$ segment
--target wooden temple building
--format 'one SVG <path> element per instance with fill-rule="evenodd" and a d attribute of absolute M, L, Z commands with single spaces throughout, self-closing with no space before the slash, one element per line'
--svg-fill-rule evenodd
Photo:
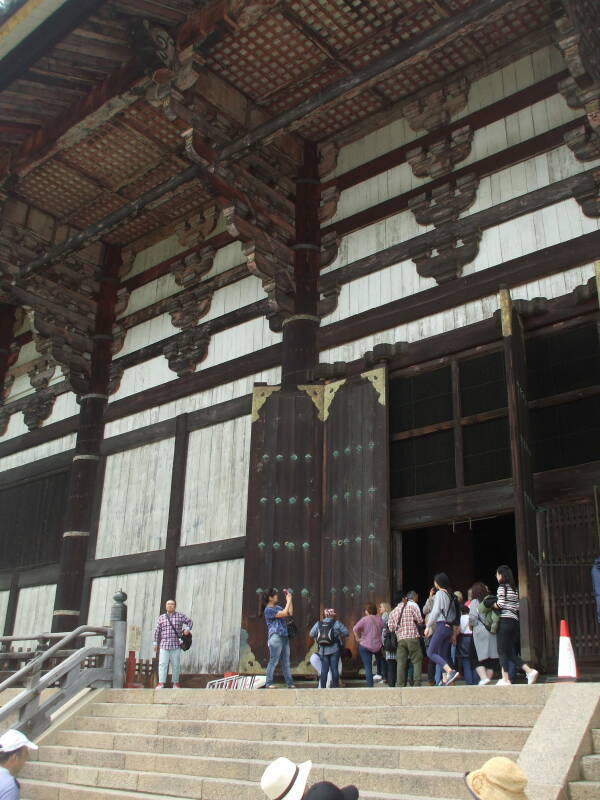
<path fill-rule="evenodd" d="M 258 598 L 267 586 L 293 588 L 299 634 L 292 649 L 294 671 L 307 671 L 308 627 L 330 605 L 350 627 L 368 602 L 389 600 L 399 586 L 427 594 L 434 572 L 444 570 L 463 593 L 477 579 L 495 586 L 495 567 L 504 562 L 516 568 L 522 596 L 522 652 L 550 672 L 556 669 L 559 619 L 567 618 L 581 665 L 600 663 L 600 627 L 597 623 L 589 568 L 600 553 L 600 311 L 600 11 L 598 0 L 3 0 L 0 4 L 0 628 L 5 635 L 71 629 L 81 622 L 104 624 L 115 590 L 127 591 L 131 644 L 143 659 L 151 655 L 152 626 L 163 602 L 173 596 L 194 621 L 194 646 L 183 662 L 188 674 L 263 670 L 267 652 Z"/>

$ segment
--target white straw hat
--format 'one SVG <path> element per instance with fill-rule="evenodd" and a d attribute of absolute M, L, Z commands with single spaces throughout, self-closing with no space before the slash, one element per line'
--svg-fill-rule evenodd
<path fill-rule="evenodd" d="M 38 750 L 38 746 L 27 739 L 25 735 L 19 731 L 14 729 L 8 729 L 0 738 L 0 752 L 8 753 L 16 751 L 23 747 L 26 747 L 31 750 Z"/>
<path fill-rule="evenodd" d="M 286 757 L 280 757 L 271 763 L 265 770 L 261 779 L 261 788 L 270 800 L 301 800 L 305 791 L 307 780 L 313 764 L 310 760 L 297 765 Z"/>

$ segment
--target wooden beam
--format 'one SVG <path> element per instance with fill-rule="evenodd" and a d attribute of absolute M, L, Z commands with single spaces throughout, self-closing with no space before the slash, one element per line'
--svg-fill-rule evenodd
<path fill-rule="evenodd" d="M 61 7 L 39 25 L 21 42 L 8 53 L 1 61 L 0 80 L 0 91 L 9 85 L 21 75 L 56 44 L 99 8 L 105 0 L 67 0 Z"/>
<path fill-rule="evenodd" d="M 368 179 L 391 169 L 405 162 L 407 152 L 417 147 L 427 148 L 442 137 L 446 137 L 454 131 L 466 125 L 475 131 L 541 101 L 557 94 L 558 83 L 569 75 L 568 71 L 563 71 L 472 113 L 461 117 L 443 128 L 433 131 L 415 139 L 410 142 L 349 170 L 334 178 L 323 183 L 322 190 L 335 186 L 341 191 L 352 187 Z"/>
<path fill-rule="evenodd" d="M 406 66 L 424 60 L 435 50 L 459 36 L 463 36 L 476 29 L 482 24 L 522 5 L 525 0 L 479 0 L 472 5 L 448 19 L 443 20 L 424 34 L 401 44 L 352 74 L 344 77 L 297 105 L 257 127 L 219 152 L 218 160 L 222 162 L 231 159 L 261 141 L 269 140 L 283 131 L 289 132 L 305 122 L 315 112 L 323 111 L 369 87 L 401 64 Z"/>
<path fill-rule="evenodd" d="M 245 536 L 240 536 L 235 538 L 220 540 L 197 544 L 179 547 L 177 551 L 177 566 L 180 567 L 204 563 L 213 563 L 219 561 L 236 559 L 244 557 L 245 541 Z"/>
<path fill-rule="evenodd" d="M 100 577 L 115 576 L 162 569 L 164 558 L 164 550 L 158 550 L 141 553 L 97 559 L 89 559 L 85 565 L 85 576 L 91 579 Z"/>
<path fill-rule="evenodd" d="M 187 414 L 182 414 L 176 418 L 176 429 L 171 477 L 171 485 L 166 539 L 165 544 L 160 609 L 164 607 L 167 600 L 175 598 L 176 594 L 178 569 L 177 564 L 177 551 L 180 545 L 186 478 L 187 459 L 189 436 Z"/>
<path fill-rule="evenodd" d="M 332 224 L 322 230 L 323 236 L 334 230 L 337 235 L 343 236 L 406 210 L 410 199 L 424 193 L 429 193 L 438 187 L 450 183 L 454 183 L 463 176 L 474 174 L 480 179 L 564 145 L 564 134 L 580 126 L 585 118 L 578 118 L 518 144 L 512 146 L 452 172 L 373 206 Z"/>
<path fill-rule="evenodd" d="M 0 489 L 2 489 L 19 484 L 23 484 L 42 476 L 46 476 L 60 472 L 66 471 L 71 465 L 74 452 L 72 449 L 58 454 L 30 462 L 30 463 L 0 472 Z"/>

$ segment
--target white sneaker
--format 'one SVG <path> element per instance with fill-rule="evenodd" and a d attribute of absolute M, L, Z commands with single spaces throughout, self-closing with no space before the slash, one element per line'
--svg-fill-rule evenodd
<path fill-rule="evenodd" d="M 382 676 L 378 674 L 374 674 L 373 677 L 373 681 L 376 682 L 380 682 L 383 680 Z"/>
<path fill-rule="evenodd" d="M 164 688 L 164 684 L 160 683 L 158 683 L 155 688 L 158 690 Z"/>
<path fill-rule="evenodd" d="M 484 678 L 486 679 L 481 679 L 478 684 L 480 686 L 490 685 L 491 681 L 489 678 Z"/>
<path fill-rule="evenodd" d="M 537 681 L 539 676 L 539 672 L 536 670 L 531 670 L 527 675 L 527 683 L 530 685 L 535 684 Z"/>
<path fill-rule="evenodd" d="M 497 681 L 496 685 L 499 686 L 510 686 L 513 684 L 509 681 L 506 681 L 502 679 L 501 679 Z"/>

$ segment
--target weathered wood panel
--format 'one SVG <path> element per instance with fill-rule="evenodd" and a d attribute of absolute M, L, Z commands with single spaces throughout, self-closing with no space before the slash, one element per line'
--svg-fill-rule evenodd
<path fill-rule="evenodd" d="M 190 434 L 189 440 L 181 538 L 181 546 L 237 537 L 245 534 L 251 423 L 250 415 L 196 431 Z"/>
<path fill-rule="evenodd" d="M 56 592 L 56 584 L 46 584 L 40 586 L 24 588 L 19 591 L 14 630 L 14 635 L 26 635 L 51 631 L 53 616 L 54 601 Z M 24 643 L 24 647 L 29 646 Z"/>
<path fill-rule="evenodd" d="M 380 603 L 389 597 L 390 534 L 389 515 L 389 446 L 387 394 L 387 372 L 384 366 L 360 376 L 325 386 L 325 392 L 331 399 L 329 416 L 324 425 L 322 559 L 322 602 L 336 608 L 339 617 L 350 629 L 362 617 L 366 603 Z M 357 656 L 356 646 L 351 638 L 348 642 Z"/>
<path fill-rule="evenodd" d="M 168 515 L 170 479 L 174 446 L 173 439 L 167 439 L 108 457 L 107 462 L 95 557 L 101 558 L 162 549 L 165 541 Z"/>
<path fill-rule="evenodd" d="M 162 570 L 155 570 L 145 572 L 108 576 L 93 579 L 87 622 L 91 625 L 108 625 L 110 621 L 110 613 L 113 602 L 113 596 L 120 588 L 127 593 L 128 623 L 128 645 L 133 643 L 131 627 L 139 628 L 141 632 L 141 646 L 137 651 L 140 658 L 151 658 L 153 654 L 152 645 L 153 630 L 159 613 L 161 592 Z"/>
<path fill-rule="evenodd" d="M 351 361 L 359 358 L 379 343 L 390 343 L 402 341 L 413 342 L 443 333 L 490 318 L 498 307 L 497 295 L 491 295 L 464 305 L 371 335 L 340 346 L 321 351 L 321 362 Z M 511 295 L 516 299 L 532 299 L 536 297 L 545 297 L 549 299 L 570 293 L 576 286 L 584 284 L 594 273 L 594 264 L 589 264 L 511 289 Z M 375 276 L 369 276 L 360 280 L 367 281 Z M 372 288 L 372 295 L 376 294 L 376 288 Z M 374 308 L 380 303 L 375 302 Z"/>
<path fill-rule="evenodd" d="M 0 471 L 12 469 L 51 456 L 73 449 L 75 444 L 75 435 L 70 435 L 58 438 L 38 446 L 32 447 L 9 456 L 6 456 L 0 459 Z M 12 416 L 11 420 L 17 418 L 21 418 L 21 414 Z M 9 438 L 8 435 L 4 438 Z"/>
<path fill-rule="evenodd" d="M 10 590 L 0 591 L 0 630 L 4 631 L 4 628 L 8 607 L 10 592 Z"/>
<path fill-rule="evenodd" d="M 544 47 L 538 51 L 522 58 L 491 74 L 474 81 L 470 89 L 468 101 L 465 108 L 453 118 L 460 119 L 540 81 L 564 70 L 564 62 L 556 47 Z M 414 132 L 405 119 L 401 118 L 342 148 L 334 175 L 339 175 L 355 167 L 396 148 L 400 144 L 412 141 L 420 136 L 422 132 Z"/>
<path fill-rule="evenodd" d="M 226 671 L 234 670 L 238 667 L 242 605 L 242 589 L 244 569 L 243 558 L 210 564 L 202 564 L 179 568 L 177 587 L 177 602 L 179 610 L 189 615 L 194 623 L 192 648 L 182 658 L 182 671 L 188 673 L 222 674 Z"/>
<path fill-rule="evenodd" d="M 251 393 L 255 382 L 271 384 L 277 384 L 280 378 L 280 368 L 275 368 L 267 371 L 222 384 L 214 388 L 179 399 L 142 412 L 132 414 L 107 424 L 105 430 L 105 436 L 110 437 L 122 434 L 154 423 L 171 419 L 183 413 L 190 413 L 197 410 L 208 408 L 219 403 L 243 396 Z"/>

